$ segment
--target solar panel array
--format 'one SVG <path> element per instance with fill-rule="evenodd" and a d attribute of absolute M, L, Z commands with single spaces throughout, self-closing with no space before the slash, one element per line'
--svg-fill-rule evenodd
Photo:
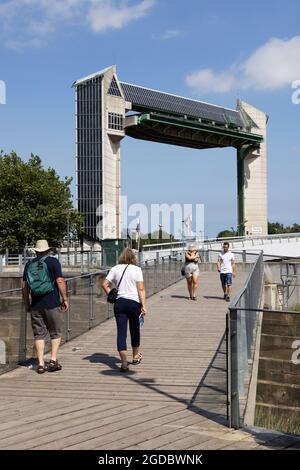
<path fill-rule="evenodd" d="M 226 124 L 233 125 L 237 127 L 244 127 L 244 123 L 238 111 L 231 110 L 194 100 L 177 96 L 170 94 L 141 87 L 134 85 L 121 82 L 121 84 L 126 100 L 132 103 L 132 107 L 133 109 L 141 107 L 173 114 L 195 118 L 211 121 L 225 125 Z"/>

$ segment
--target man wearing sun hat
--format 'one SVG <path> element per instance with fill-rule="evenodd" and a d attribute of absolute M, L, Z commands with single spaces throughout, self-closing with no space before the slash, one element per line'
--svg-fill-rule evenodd
<path fill-rule="evenodd" d="M 50 255 L 50 249 L 47 240 L 38 240 L 34 249 L 36 253 L 36 257 L 28 262 L 25 267 L 23 277 L 23 296 L 26 308 L 31 314 L 31 321 L 38 361 L 37 373 L 41 374 L 47 371 L 52 372 L 58 371 L 62 368 L 57 359 L 57 355 L 61 340 L 61 334 L 63 318 L 62 319 L 63 312 L 68 309 L 68 302 L 66 284 L 62 272 L 61 265 L 57 259 Z M 46 367 L 44 359 L 45 341 L 50 337 L 51 341 L 51 359 Z"/>

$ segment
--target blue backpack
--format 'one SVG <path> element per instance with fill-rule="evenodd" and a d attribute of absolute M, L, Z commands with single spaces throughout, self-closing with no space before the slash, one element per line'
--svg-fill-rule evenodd
<path fill-rule="evenodd" d="M 26 279 L 29 287 L 32 294 L 36 296 L 41 296 L 49 293 L 54 290 L 54 284 L 50 277 L 48 267 L 45 261 L 48 256 L 43 256 L 43 257 L 35 259 L 29 262 L 27 266 L 26 275 Z"/>

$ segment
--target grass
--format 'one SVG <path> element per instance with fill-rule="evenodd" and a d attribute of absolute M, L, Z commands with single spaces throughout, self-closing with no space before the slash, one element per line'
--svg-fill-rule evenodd
<path fill-rule="evenodd" d="M 291 310 L 296 312 L 300 312 L 300 304 L 298 304 L 294 305 L 291 309 Z"/>
<path fill-rule="evenodd" d="M 298 412 L 292 411 L 284 409 L 276 408 L 268 408 L 256 406 L 255 415 L 255 425 L 261 427 L 265 428 L 293 434 L 300 434 L 300 407 Z"/>

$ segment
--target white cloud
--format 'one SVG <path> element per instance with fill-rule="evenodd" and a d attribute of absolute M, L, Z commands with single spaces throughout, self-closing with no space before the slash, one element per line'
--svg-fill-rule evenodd
<path fill-rule="evenodd" d="M 76 25 L 83 24 L 94 32 L 100 33 L 110 29 L 119 29 L 138 19 L 147 15 L 155 3 L 155 0 L 7 0 L 0 4 L 0 34 L 8 46 L 17 48 L 19 44 L 22 48 L 27 47 L 40 47 L 41 43 L 46 44 L 45 40 L 46 36 L 58 30 L 61 26 L 65 27 L 76 24 Z"/>
<path fill-rule="evenodd" d="M 88 20 L 93 31 L 98 32 L 102 32 L 108 29 L 119 29 L 125 26 L 132 21 L 146 16 L 154 4 L 154 0 L 143 0 L 139 3 L 134 5 L 130 5 L 127 2 L 120 5 L 110 0 L 104 0 L 102 1 L 94 2 L 94 4 L 90 10 L 88 16 Z"/>
<path fill-rule="evenodd" d="M 183 31 L 179 30 L 170 30 L 172 29 L 165 31 L 160 37 L 162 38 L 160 39 L 166 40 L 171 39 L 182 36 L 184 33 Z"/>
<path fill-rule="evenodd" d="M 187 84 L 198 94 L 213 92 L 214 93 L 222 93 L 240 89 L 273 90 L 279 89 L 285 86 L 290 86 L 293 80 L 300 78 L 300 36 L 296 36 L 290 39 L 285 39 L 273 38 L 257 49 L 244 61 L 238 64 L 231 65 L 228 70 L 218 72 L 208 68 L 198 70 L 187 75 L 186 80 Z"/>
<path fill-rule="evenodd" d="M 6 41 L 6 46 L 11 49 L 13 49 L 17 51 L 21 51 L 28 48 L 37 49 L 38 49 L 42 48 L 46 46 L 46 42 L 44 40 L 37 38 L 31 38 L 33 39 L 23 40 L 16 40 L 12 39 Z"/>
<path fill-rule="evenodd" d="M 231 91 L 234 88 L 236 81 L 233 71 L 227 71 L 216 73 L 211 69 L 207 68 L 192 73 L 187 76 L 186 79 L 187 84 L 194 90 L 202 93 L 217 92 L 223 93 Z"/>

